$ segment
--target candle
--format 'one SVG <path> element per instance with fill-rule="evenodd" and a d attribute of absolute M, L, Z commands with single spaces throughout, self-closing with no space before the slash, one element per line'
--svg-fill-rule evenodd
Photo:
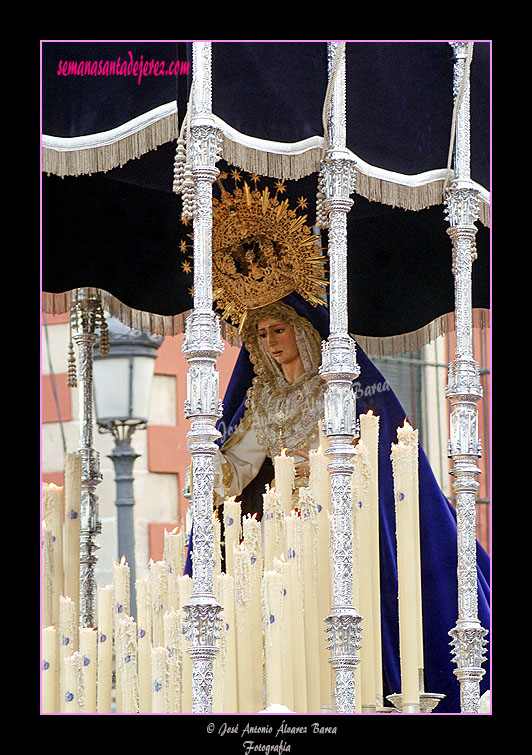
<path fill-rule="evenodd" d="M 123 555 L 119 563 L 113 562 L 113 577 L 114 599 L 114 608 L 115 620 L 121 617 L 130 615 L 130 570 L 124 555 Z"/>
<path fill-rule="evenodd" d="M 307 706 L 308 712 L 317 713 L 321 712 L 320 689 L 320 663 L 315 661 L 319 658 L 319 640 L 318 636 L 319 626 L 317 585 L 318 587 L 318 574 L 317 561 L 318 553 L 317 530 L 317 506 L 308 488 L 300 488 L 299 495 L 299 503 L 301 514 L 301 533 L 304 607 L 304 631 L 307 677 Z"/>
<path fill-rule="evenodd" d="M 168 580 L 168 567 L 164 561 L 159 561 L 155 562 L 150 558 L 149 567 L 150 593 L 151 600 L 152 646 L 164 646 L 164 624 L 163 619 L 167 604 Z"/>
<path fill-rule="evenodd" d="M 375 713 L 376 707 L 374 642 L 373 590 L 372 569 L 370 507 L 370 498 L 369 491 L 372 472 L 368 451 L 361 438 L 355 448 L 353 473 L 351 481 L 353 528 L 353 593 L 354 603 L 364 622 L 364 639 L 360 652 L 360 663 L 358 667 L 359 691 L 356 702 L 361 704 L 361 712 Z"/>
<path fill-rule="evenodd" d="M 241 538 L 241 503 L 236 501 L 236 496 L 225 499 L 223 508 L 224 530 L 225 552 L 225 569 L 226 573 L 234 576 L 234 560 L 233 556 L 235 544 L 237 548 Z"/>
<path fill-rule="evenodd" d="M 53 538 L 51 529 L 47 526 L 45 520 L 42 524 L 41 536 L 42 554 L 42 626 L 49 626 L 53 624 L 54 608 L 54 559 Z"/>
<path fill-rule="evenodd" d="M 295 477 L 295 472 L 294 459 L 286 454 L 286 449 L 282 449 L 281 453 L 274 458 L 275 484 L 275 488 L 279 493 L 284 514 L 288 514 L 291 510 L 293 505 L 293 496 L 292 492 L 294 487 Z"/>
<path fill-rule="evenodd" d="M 138 684 L 137 661 L 137 624 L 130 615 L 118 618 L 116 626 L 117 630 L 116 647 L 116 673 L 117 707 L 117 713 L 138 713 Z"/>
<path fill-rule="evenodd" d="M 303 579 L 301 559 L 301 517 L 293 510 L 285 519 L 286 547 L 286 560 L 283 566 L 283 571 L 288 577 L 292 623 L 292 645 L 294 710 L 300 713 L 308 713 L 307 700 L 307 679 L 304 634 L 304 624 Z"/>
<path fill-rule="evenodd" d="M 274 488 L 270 489 L 266 484 L 266 491 L 263 495 L 263 507 L 262 528 L 264 551 L 264 571 L 273 570 L 273 558 L 279 558 L 280 554 L 285 552 L 284 529 L 284 512 L 279 493 Z"/>
<path fill-rule="evenodd" d="M 329 459 L 326 455 L 321 444 L 317 449 L 309 451 L 309 486 L 319 510 L 323 510 L 330 511 L 331 503 L 330 474 L 328 470 Z"/>
<path fill-rule="evenodd" d="M 238 688 L 238 713 L 244 713 L 256 712 L 253 708 L 252 683 L 251 600 L 251 571 L 250 554 L 242 542 L 239 547 L 234 549 L 235 589 L 235 605 L 237 660 Z"/>
<path fill-rule="evenodd" d="M 213 578 L 215 579 L 221 572 L 221 565 L 222 561 L 221 554 L 221 523 L 218 517 L 218 509 L 213 514 L 213 526 L 214 548 L 214 565 Z"/>
<path fill-rule="evenodd" d="M 183 533 L 176 527 L 170 532 L 165 530 L 164 537 L 163 560 L 167 566 L 167 604 L 166 606 L 168 610 L 177 610 L 178 606 L 178 592 L 177 577 L 183 574 L 184 564 L 184 544 Z"/>
<path fill-rule="evenodd" d="M 42 514 L 47 526 L 51 530 L 53 550 L 53 595 L 52 618 L 51 624 L 57 625 L 59 618 L 59 599 L 63 592 L 63 488 L 51 483 L 43 483 Z"/>
<path fill-rule="evenodd" d="M 83 689 L 83 713 L 97 713 L 96 691 L 97 677 L 96 678 L 97 658 L 97 632 L 94 628 L 82 627 L 79 630 L 79 640 L 81 660 L 81 674 Z"/>
<path fill-rule="evenodd" d="M 193 591 L 193 581 L 189 575 L 183 575 L 179 577 L 179 587 L 180 624 L 181 626 L 180 633 L 182 668 L 182 713 L 192 713 L 192 661 L 187 651 L 190 643 L 184 632 L 184 621 L 185 615 L 182 607 L 189 602 Z"/>
<path fill-rule="evenodd" d="M 152 667 L 152 713 L 167 713 L 167 693 L 168 689 L 167 676 L 167 650 L 163 647 L 153 647 L 151 651 Z"/>
<path fill-rule="evenodd" d="M 180 626 L 179 615 L 177 611 L 167 611 L 164 615 L 164 643 L 167 653 L 167 672 L 168 694 L 168 713 L 179 713 L 181 709 L 180 645 L 179 640 L 179 630 Z"/>
<path fill-rule="evenodd" d="M 280 615 L 282 670 L 282 704 L 291 710 L 295 710 L 294 705 L 294 684 L 293 673 L 294 669 L 293 652 L 293 643 L 298 641 L 294 631 L 292 611 L 292 601 L 290 576 L 284 554 L 281 554 L 281 558 L 274 561 L 275 569 L 281 574 L 281 608 Z"/>
<path fill-rule="evenodd" d="M 281 605 L 281 574 L 273 569 L 264 573 L 262 586 L 263 594 L 263 612 L 264 644 L 266 679 L 266 706 L 277 704 L 282 704 L 282 678 L 283 668 L 281 648 L 281 622 L 282 618 Z"/>
<path fill-rule="evenodd" d="M 243 520 L 243 528 L 244 542 L 250 558 L 250 612 L 252 655 L 252 680 L 253 710 L 258 711 L 263 709 L 263 675 L 262 652 L 262 615 L 261 596 L 262 562 L 261 526 L 257 519 L 257 514 L 248 514 Z"/>
<path fill-rule="evenodd" d="M 64 489 L 65 523 L 64 534 L 65 538 L 64 549 L 64 594 L 70 597 L 74 602 L 79 616 L 79 596 L 80 590 L 79 586 L 80 570 L 80 525 L 82 468 L 81 457 L 80 453 L 70 453 L 65 455 L 65 485 Z"/>
<path fill-rule="evenodd" d="M 112 669 L 113 631 L 113 585 L 98 586 L 97 599 L 98 631 L 97 672 L 97 713 L 111 713 Z"/>
<path fill-rule="evenodd" d="M 147 577 L 135 582 L 136 593 L 138 628 L 138 666 L 139 688 L 139 713 L 150 713 L 152 693 L 151 684 L 151 608 L 150 581 Z"/>
<path fill-rule="evenodd" d="M 417 462 L 417 450 L 400 440 L 397 444 L 392 443 L 392 451 L 391 455 L 394 481 L 396 524 L 399 606 L 399 631 L 401 666 L 401 691 L 403 712 L 419 712 L 419 670 L 420 666 L 418 633 L 420 629 L 417 591 L 418 569 L 414 558 L 417 552 L 415 514 L 417 510 L 417 495 L 415 469 Z"/>
<path fill-rule="evenodd" d="M 77 638 L 77 633 L 78 627 L 76 610 L 74 602 L 68 597 L 60 596 L 59 615 L 59 636 L 60 658 L 61 665 L 65 658 L 71 656 L 75 650 L 75 643 L 74 639 Z"/>
<path fill-rule="evenodd" d="M 238 712 L 237 665 L 234 577 L 222 572 L 217 577 L 216 582 L 217 598 L 219 603 L 224 608 L 221 614 L 222 628 L 220 643 L 220 649 L 215 662 L 215 695 L 214 699 L 216 706 L 213 712 L 234 713 Z M 262 638 L 261 641 L 261 653 L 260 657 L 262 666 Z"/>
<path fill-rule="evenodd" d="M 42 629 L 42 713 L 59 713 L 58 684 L 58 641 L 56 627 L 49 626 Z"/>
<path fill-rule="evenodd" d="M 418 446 L 418 430 L 413 428 L 405 418 L 403 426 L 397 429 L 397 433 L 398 441 L 403 443 L 410 448 L 412 460 L 411 463 L 411 471 L 413 482 L 413 503 L 414 509 L 413 514 L 415 530 L 415 551 L 413 555 L 414 563 L 416 570 L 416 598 L 418 614 L 418 624 L 419 628 L 418 637 L 419 671 L 420 684 L 423 685 L 423 668 L 424 664 L 422 602 L 421 575 L 420 538 L 419 521 L 419 468 L 418 459 L 419 455 Z M 421 685 L 419 690 L 422 691 Z"/>
<path fill-rule="evenodd" d="M 369 500 L 371 539 L 373 619 L 374 638 L 373 642 L 374 658 L 376 705 L 383 706 L 382 654 L 381 619 L 380 568 L 379 479 L 379 465 L 378 461 L 379 445 L 379 418 L 370 409 L 366 414 L 360 415 L 360 437 L 368 451 L 368 460 L 371 470 L 369 482 Z"/>
<path fill-rule="evenodd" d="M 75 651 L 69 656 L 64 658 L 62 666 L 62 686 L 63 692 L 62 709 L 62 713 L 80 713 L 82 709 L 81 705 L 82 695 L 80 664 L 81 658 L 79 651 Z"/>

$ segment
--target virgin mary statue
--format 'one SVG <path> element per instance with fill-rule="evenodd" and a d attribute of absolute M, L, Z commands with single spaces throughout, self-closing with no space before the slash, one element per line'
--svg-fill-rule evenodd
<path fill-rule="evenodd" d="M 214 504 L 222 504 L 225 497 L 237 495 L 242 504 L 242 514 L 256 513 L 259 519 L 262 514 L 262 494 L 274 478 L 273 459 L 283 447 L 295 458 L 296 486 L 308 482 L 308 452 L 319 445 L 318 429 L 323 418 L 325 382 L 320 376 L 321 342 L 329 337 L 329 315 L 326 305 L 309 301 L 293 289 L 290 293 L 263 306 L 248 307 L 241 330 L 243 343 L 223 400 L 223 414 L 217 426 L 221 434 L 215 459 Z M 456 625 L 458 610 L 457 557 L 457 530 L 455 510 L 440 489 L 424 451 L 419 447 L 419 502 L 425 690 L 445 695 L 438 705 L 437 713 L 460 713 L 460 689 L 451 655 L 449 631 Z M 394 486 L 390 446 L 397 441 L 397 429 L 403 425 L 406 413 L 384 377 L 356 343 L 356 356 L 361 375 L 353 382 L 357 416 L 372 410 L 379 418 L 379 455 L 378 460 L 380 547 L 380 566 L 383 696 L 401 691 L 399 644 L 398 592 Z M 477 543 L 478 616 L 482 627 L 489 627 L 489 556 Z M 480 690 L 481 694 L 490 688 L 488 655 Z M 192 537 L 185 572 L 191 574 Z"/>

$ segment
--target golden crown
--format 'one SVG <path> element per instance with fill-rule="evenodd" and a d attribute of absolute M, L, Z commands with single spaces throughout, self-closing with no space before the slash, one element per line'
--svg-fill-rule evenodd
<path fill-rule="evenodd" d="M 251 176 L 250 182 L 255 184 L 253 188 L 243 179 L 238 171 L 232 171 L 236 186 L 231 194 L 222 184 L 228 173 L 221 173 L 217 180 L 221 196 L 213 199 L 213 230 L 212 249 L 213 271 L 213 299 L 220 311 L 222 318 L 241 328 L 247 311 L 275 302 L 290 293 L 297 292 L 313 305 L 324 304 L 324 294 L 327 284 L 325 268 L 326 258 L 320 245 L 320 239 L 306 222 L 308 217 L 289 207 L 289 199 L 280 197 L 286 189 L 282 180 L 276 183 L 273 191 L 267 186 L 261 190 L 257 189 L 258 175 Z M 298 201 L 298 209 L 306 209 L 306 200 L 302 197 Z"/>

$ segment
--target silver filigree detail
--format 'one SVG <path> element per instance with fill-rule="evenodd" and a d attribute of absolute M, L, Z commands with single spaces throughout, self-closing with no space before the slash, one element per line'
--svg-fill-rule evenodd
<path fill-rule="evenodd" d="M 449 451 L 452 462 L 453 489 L 456 499 L 457 523 L 457 541 L 458 617 L 456 626 L 449 633 L 457 668 L 454 672 L 460 682 L 461 712 L 479 712 L 480 698 L 479 683 L 485 672 L 480 668 L 483 662 L 486 630 L 482 628 L 478 619 L 478 589 L 476 551 L 476 509 L 475 498 L 479 485 L 477 460 L 481 453 L 481 444 L 478 435 L 478 417 L 477 402 L 482 396 L 478 366 L 473 357 L 472 306 L 472 264 L 476 257 L 475 235 L 479 209 L 479 194 L 470 181 L 469 162 L 469 86 L 466 63 L 469 43 L 452 42 L 455 55 L 454 74 L 454 101 L 461 93 L 461 101 L 457 110 L 455 158 L 455 178 L 445 194 L 446 216 L 450 226 L 448 231 L 453 247 L 452 271 L 455 279 L 455 316 L 456 338 L 455 359 L 449 366 L 446 394 L 451 404 Z"/>
<path fill-rule="evenodd" d="M 192 461 L 192 484 L 194 541 L 192 558 L 193 570 L 193 592 L 189 603 L 183 607 L 185 614 L 185 629 L 192 644 L 188 649 L 192 662 L 193 713 L 210 713 L 213 708 L 213 664 L 217 651 L 216 642 L 219 637 L 219 613 L 223 608 L 216 603 L 213 580 L 214 561 L 213 498 L 215 440 L 221 435 L 214 427 L 223 407 L 219 399 L 219 386 L 216 359 L 223 351 L 219 319 L 212 310 L 212 184 L 219 172 L 214 163 L 221 157 L 221 133 L 213 124 L 211 109 L 211 43 L 195 42 L 193 46 L 194 73 L 189 152 L 195 198 L 193 219 L 194 289 L 194 309 L 187 318 L 183 353 L 189 364 L 185 410 L 191 426 L 187 439 Z"/>
<path fill-rule="evenodd" d="M 355 189 L 355 164 L 345 149 L 345 53 L 336 46 L 340 43 L 329 43 L 331 96 L 328 124 L 328 150 L 321 164 L 320 178 L 321 210 L 327 213 L 330 269 L 330 336 L 322 345 L 322 360 L 320 374 L 327 384 L 324 399 L 324 431 L 329 440 L 329 449 L 325 452 L 330 459 L 329 469 L 331 480 L 331 550 L 333 569 L 333 603 L 331 613 L 326 619 L 331 654 L 330 662 L 335 672 L 334 691 L 335 708 L 337 712 L 353 713 L 355 709 L 355 689 L 354 672 L 358 659 L 355 653 L 359 646 L 361 617 L 357 613 L 353 604 L 352 580 L 353 576 L 352 546 L 351 484 L 353 449 L 352 442 L 356 428 L 355 396 L 352 385 L 360 371 L 356 361 L 355 345 L 348 333 L 347 299 L 347 213 L 353 204 L 350 195 Z"/>
<path fill-rule="evenodd" d="M 71 303 L 71 321 L 74 329 L 73 340 L 78 348 L 80 416 L 80 437 L 78 449 L 81 457 L 82 467 L 80 516 L 80 625 L 85 627 L 96 626 L 95 606 L 96 584 L 94 571 L 97 560 L 96 552 L 99 548 L 96 542 L 96 537 L 101 531 L 98 501 L 95 489 L 102 479 L 99 464 L 99 455 L 93 446 L 93 363 L 94 347 L 98 339 L 97 329 L 101 322 L 102 304 L 98 292 L 94 289 L 80 288 L 73 292 Z"/>

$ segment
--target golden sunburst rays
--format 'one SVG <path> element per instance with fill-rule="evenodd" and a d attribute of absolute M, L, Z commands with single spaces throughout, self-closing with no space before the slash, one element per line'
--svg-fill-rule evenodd
<path fill-rule="evenodd" d="M 213 262 L 213 305 L 218 309 L 222 318 L 236 326 L 242 326 L 248 310 L 273 302 L 295 291 L 314 305 L 324 304 L 327 285 L 327 259 L 320 244 L 320 236 L 314 233 L 307 221 L 308 199 L 301 195 L 290 204 L 285 181 L 268 179 L 236 168 L 221 171 L 216 180 L 218 190 L 212 200 L 213 214 L 212 258 Z M 179 249 L 186 259 L 181 261 L 182 273 L 189 275 L 193 270 L 193 234 L 189 233 L 192 244 L 182 241 Z M 188 292 L 193 295 L 192 287 Z"/>

